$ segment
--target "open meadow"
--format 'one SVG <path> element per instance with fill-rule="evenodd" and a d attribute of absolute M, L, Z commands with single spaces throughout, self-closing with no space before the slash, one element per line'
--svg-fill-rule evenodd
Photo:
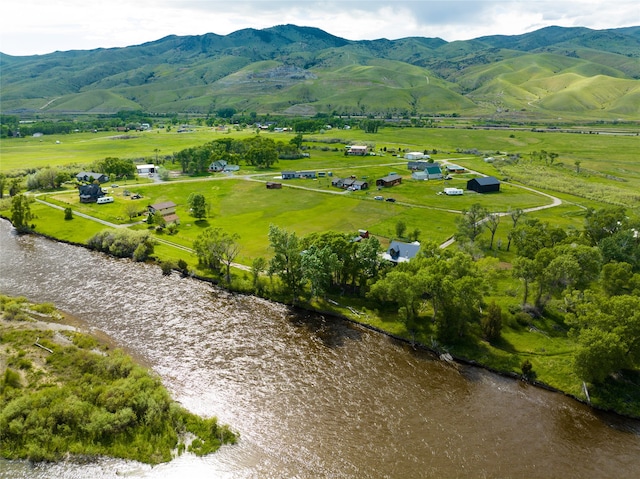
<path fill-rule="evenodd" d="M 189 269 L 207 277 L 213 273 L 199 267 L 192 251 L 196 238 L 209 226 L 238 236 L 239 253 L 233 261 L 246 271 L 235 270 L 231 288 L 252 292 L 248 268 L 257 257 L 271 258 L 268 231 L 272 224 L 301 236 L 330 231 L 353 234 L 364 229 L 379 239 L 384 250 L 396 238 L 398 222 L 407 226 L 401 240 L 445 242 L 457 232 L 460 213 L 478 203 L 489 212 L 507 213 L 516 209 L 528 210 L 527 215 L 569 232 L 583 230 L 587 211 L 613 205 L 624 206 L 629 216 L 640 218 L 640 137 L 632 134 L 587 134 L 517 130 L 485 130 L 442 128 L 383 128 L 376 135 L 357 130 L 329 130 L 323 134 L 305 135 L 303 145 L 308 156 L 295 160 L 282 160 L 267 169 L 241 164 L 238 172 L 190 176 L 182 173 L 180 164 L 172 161 L 172 153 L 222 138 L 246 138 L 257 134 L 255 130 L 222 132 L 204 127 L 188 133 L 160 130 L 133 134 L 127 139 L 104 133 L 70 135 L 59 138 L 3 140 L 0 149 L 0 173 L 73 164 L 80 170 L 108 156 L 134 159 L 137 163 L 155 162 L 156 155 L 172 173 L 168 182 L 144 178 L 103 184 L 115 202 L 105 204 L 81 203 L 74 185 L 56 191 L 30 192 L 39 201 L 31 205 L 35 230 L 53 237 L 84 244 L 96 233 L 110 227 L 148 231 L 157 239 L 154 256 L 164 262 L 185 261 Z M 572 368 L 577 346 L 560 316 L 548 315 L 535 321 L 534 330 L 507 311 L 518 311 L 523 297 L 522 282 L 513 278 L 514 247 L 507 251 L 512 218 L 503 215 L 496 231 L 493 249 L 488 248 L 489 232 L 486 228 L 476 240 L 484 256 L 480 264 L 492 286 L 484 300 L 497 302 L 505 313 L 500 340 L 492 342 L 480 340 L 479 323 L 472 326 L 471 340 L 458 344 L 450 351 L 500 370 L 518 372 L 523 360 L 532 360 L 539 380 L 581 398 L 582 385 Z M 308 304 L 321 310 L 351 316 L 345 305 L 360 311 L 354 319 L 428 345 L 434 336 L 431 321 L 410 331 L 394 306 L 374 305 L 359 296 L 335 296 L 342 306 L 317 298 Z M 465 172 L 451 175 L 451 180 L 413 180 L 403 153 L 410 151 L 426 151 L 437 163 L 463 165 Z M 168 201 L 175 203 L 180 223 L 174 232 L 155 228 L 145 222 L 148 205 Z M 479 175 L 490 175 L 502 180 L 499 192 L 481 194 L 466 190 L 466 181 Z M 209 206 L 207 217 L 195 219 L 187 202 L 192 193 L 202 194 Z M 350 191 L 332 186 L 332 179 L 352 177 L 369 182 L 368 190 Z M 318 178 L 281 180 L 282 170 L 324 172 Z M 376 180 L 394 172 L 402 176 L 402 184 L 386 188 L 376 188 Z M 375 155 L 345 156 L 344 146 L 365 143 Z M 259 132 L 261 136 L 288 143 L 294 133 Z M 465 190 L 461 197 L 441 194 L 446 186 Z M 10 217 L 10 201 L 3 200 L 0 213 Z M 64 220 L 64 207 L 73 209 L 73 220 Z M 282 183 L 282 189 L 266 189 L 266 182 Z M 554 153 L 553 160 L 534 154 L 543 151 Z M 634 405 L 638 391 L 626 391 Z"/>

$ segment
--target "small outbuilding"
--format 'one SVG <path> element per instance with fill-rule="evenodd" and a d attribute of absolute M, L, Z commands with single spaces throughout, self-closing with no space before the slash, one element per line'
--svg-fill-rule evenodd
<path fill-rule="evenodd" d="M 467 190 L 475 191 L 479 193 L 497 192 L 500 191 L 500 181 L 496 178 L 492 176 L 485 177 L 480 177 L 471 179 L 467 183 Z"/>

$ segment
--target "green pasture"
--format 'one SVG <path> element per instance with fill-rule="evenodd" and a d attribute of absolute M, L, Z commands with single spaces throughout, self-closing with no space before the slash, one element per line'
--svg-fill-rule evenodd
<path fill-rule="evenodd" d="M 93 162 L 108 157 L 115 157 L 136 159 L 140 158 L 155 159 L 156 155 L 160 156 L 171 155 L 175 152 L 233 134 L 235 137 L 250 136 L 256 133 L 252 130 L 228 133 L 209 128 L 196 128 L 191 132 L 178 133 L 174 128 L 170 131 L 159 129 L 140 132 L 132 131 L 124 133 L 108 132 L 86 133 L 76 133 L 65 135 L 48 135 L 38 138 L 31 137 L 4 139 L 0 142 L 0 171 L 6 171 L 67 165 L 89 165 Z"/>

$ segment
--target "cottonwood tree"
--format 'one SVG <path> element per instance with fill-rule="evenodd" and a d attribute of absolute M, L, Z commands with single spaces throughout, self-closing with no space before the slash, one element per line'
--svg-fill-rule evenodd
<path fill-rule="evenodd" d="M 270 225 L 268 236 L 270 247 L 274 251 L 274 255 L 269 262 L 268 273 L 270 276 L 274 274 L 279 276 L 291 297 L 294 304 L 296 303 L 304 284 L 304 276 L 302 266 L 300 241 L 295 232 L 289 232 L 275 225 Z"/>
<path fill-rule="evenodd" d="M 302 253 L 301 265 L 303 270 L 303 277 L 310 282 L 312 297 L 324 295 L 331 285 L 333 271 L 338 267 L 338 256 L 328 245 L 321 248 L 315 245 L 312 245 Z"/>
<path fill-rule="evenodd" d="M 512 234 L 516 227 L 520 219 L 524 214 L 524 210 L 517 208 L 513 210 L 509 210 L 508 214 L 512 222 L 512 229 L 508 235 L 508 240 L 507 251 L 510 251 L 510 249 L 512 238 Z"/>
<path fill-rule="evenodd" d="M 32 215 L 30 207 L 31 199 L 24 195 L 17 195 L 12 198 L 11 205 L 11 220 L 18 233 L 27 233 L 31 230 L 29 223 L 32 219 Z"/>
<path fill-rule="evenodd" d="M 493 250 L 493 244 L 495 235 L 500 222 L 500 215 L 497 213 L 491 213 L 486 217 L 486 221 L 484 223 L 485 227 L 490 231 L 491 235 L 490 245 L 489 248 Z"/>
<path fill-rule="evenodd" d="M 195 240 L 193 246 L 195 252 L 198 259 L 199 263 L 215 271 L 220 271 L 224 264 L 226 282 L 230 284 L 230 268 L 239 251 L 239 246 L 237 241 L 240 237 L 236 234 L 230 234 L 219 228 L 208 227 Z"/>
<path fill-rule="evenodd" d="M 579 348 L 576 353 L 574 366 L 577 374 L 583 380 L 594 383 L 602 383 L 609 375 L 622 369 L 637 367 L 640 361 L 640 297 L 633 295 L 621 295 L 607 298 L 588 291 L 583 297 L 583 301 L 575 305 L 575 312 L 567 314 L 567 323 L 573 326 L 571 333 L 578 340 Z"/>
<path fill-rule="evenodd" d="M 190 208 L 192 216 L 198 219 L 204 219 L 207 215 L 208 209 L 208 205 L 206 200 L 203 194 L 197 193 L 192 193 L 187 197 L 187 202 Z"/>
<path fill-rule="evenodd" d="M 466 209 L 462 211 L 462 216 L 456 219 L 456 223 L 458 228 L 456 235 L 455 234 L 457 240 L 468 240 L 473 244 L 482 231 L 482 222 L 488 216 L 488 211 L 478 203 L 474 203 L 468 210 Z"/>

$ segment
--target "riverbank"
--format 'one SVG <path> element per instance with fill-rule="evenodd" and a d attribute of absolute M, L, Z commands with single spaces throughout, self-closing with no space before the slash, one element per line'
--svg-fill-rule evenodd
<path fill-rule="evenodd" d="M 566 353 L 575 347 L 564 337 L 566 333 L 558 332 L 556 322 L 539 319 L 534 323 L 520 324 L 510 315 L 505 316 L 503 334 L 507 338 L 502 340 L 499 348 L 485 341 L 469 341 L 459 346 L 445 346 L 432 341 L 433 331 L 426 319 L 422 330 L 410 330 L 404 322 L 398 320 L 396 310 L 373 310 L 375 306 L 361 298 L 339 295 L 311 301 L 298 302 L 296 306 L 310 311 L 333 315 L 356 323 L 429 351 L 438 356 L 447 352 L 460 363 L 477 366 L 521 382 L 523 376 L 520 367 L 524 359 L 533 363 L 533 372 L 525 378 L 527 383 L 560 393 L 600 410 L 613 412 L 632 418 L 640 417 L 639 409 L 640 400 L 638 388 L 633 381 L 626 381 L 620 386 L 615 384 L 605 396 L 599 391 L 591 391 L 591 402 L 587 398 L 583 385 L 575 376 L 571 368 L 571 355 Z M 257 296 L 284 304 L 290 302 L 277 288 L 267 287 L 256 289 L 248 274 L 237 270 L 230 285 L 212 276 L 204 276 L 191 269 L 185 272 L 174 268 L 177 272 L 211 284 L 222 285 L 229 291 Z M 61 241 L 46 234 L 35 233 L 55 241 Z M 67 241 L 63 242 L 77 246 L 87 246 Z"/>
<path fill-rule="evenodd" d="M 58 461 L 71 455 L 75 457 L 109 456 L 152 464 L 167 462 L 186 451 L 199 455 L 215 452 L 222 444 L 235 444 L 239 436 L 213 418 L 205 419 L 191 413 L 174 401 L 156 376 L 137 364 L 123 352 L 65 322 L 63 316 L 50 304 L 32 304 L 25 299 L 0 296 L 0 369 L 4 372 L 0 381 L 0 455 L 7 459 L 28 459 L 32 461 Z"/>

